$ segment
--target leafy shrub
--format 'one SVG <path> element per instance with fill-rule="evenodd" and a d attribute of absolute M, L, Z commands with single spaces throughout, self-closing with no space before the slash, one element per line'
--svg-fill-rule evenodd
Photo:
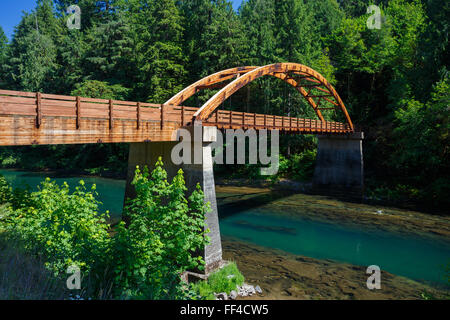
<path fill-rule="evenodd" d="M 60 186 L 48 178 L 40 184 L 37 192 L 30 193 L 26 190 L 18 191 L 10 187 L 6 180 L 0 179 L 0 223 L 0 231 L 8 239 L 7 243 L 14 241 L 36 266 L 36 276 L 42 276 L 42 283 L 47 283 L 49 290 L 65 276 L 67 267 L 75 265 L 81 268 L 83 279 L 83 294 L 93 298 L 176 299 L 186 299 L 195 298 L 196 294 L 192 289 L 181 281 L 181 274 L 187 270 L 203 270 L 204 262 L 201 253 L 208 240 L 205 228 L 204 216 L 209 207 L 204 201 L 203 193 L 199 185 L 189 198 L 185 198 L 186 188 L 181 169 L 170 184 L 167 180 L 167 175 L 160 158 L 151 174 L 146 167 L 142 172 L 137 168 L 133 182 L 137 194 L 136 198 L 128 201 L 123 214 L 131 219 L 127 227 L 123 221 L 109 235 L 110 227 L 106 222 L 109 213 L 99 214 L 98 208 L 99 203 L 96 199 L 95 185 L 87 192 L 83 180 L 71 193 L 67 182 Z M 223 288 L 236 287 L 219 277 L 212 276 L 213 289 Z M 45 272 L 38 268 L 41 264 L 47 268 Z M 22 275 L 18 273 L 14 279 L 21 279 Z M 241 277 L 237 277 L 233 282 L 240 281 Z M 47 271 L 51 271 L 50 279 Z M 17 297 L 13 294 L 7 297 Z"/>
<path fill-rule="evenodd" d="M 76 84 L 75 88 L 70 94 L 74 96 L 79 96 L 95 98 L 108 99 L 113 99 L 124 100 L 128 97 L 129 89 L 122 86 L 118 84 L 111 84 L 107 82 L 95 80 L 87 80 L 83 82 Z"/>
<path fill-rule="evenodd" d="M 307 149 L 301 153 L 291 155 L 290 157 L 286 157 L 280 154 L 279 171 L 276 177 L 274 177 L 275 180 L 281 177 L 289 178 L 300 181 L 308 181 L 312 179 L 314 171 L 316 157 L 317 153 L 316 149 L 310 150 Z"/>
<path fill-rule="evenodd" d="M 88 271 L 108 257 L 109 245 L 110 238 L 107 231 L 109 227 L 106 223 L 107 213 L 103 214 L 98 213 L 99 202 L 95 199 L 96 194 L 94 185 L 91 191 L 87 191 L 82 180 L 74 192 L 70 194 L 68 183 L 58 186 L 48 178 L 41 184 L 38 191 L 31 194 L 32 206 L 15 210 L 6 222 L 6 228 L 9 234 L 23 240 L 27 249 L 45 256 L 47 267 L 56 274 L 65 273 L 67 266 L 76 265 L 84 271 Z"/>
<path fill-rule="evenodd" d="M 232 290 L 236 290 L 237 285 L 241 286 L 244 282 L 244 276 L 240 272 L 237 267 L 236 263 L 232 262 L 227 265 L 221 269 L 215 272 L 210 275 L 207 281 L 200 281 L 194 284 L 193 285 L 193 290 L 199 294 L 203 298 L 209 300 L 214 300 L 215 298 L 214 293 L 218 293 L 225 292 L 229 295 Z"/>
<path fill-rule="evenodd" d="M 2 204 L 11 203 L 13 200 L 13 193 L 12 188 L 5 178 L 4 177 L 0 175 L 0 204 Z"/>
<path fill-rule="evenodd" d="M 153 299 L 182 298 L 184 293 L 180 280 L 181 273 L 189 269 L 201 269 L 204 264 L 203 257 L 197 253 L 207 244 L 204 215 L 208 208 L 204 203 L 203 193 L 199 185 L 189 198 L 189 207 L 188 201 L 185 197 L 186 187 L 181 169 L 170 184 L 167 180 L 167 175 L 160 157 L 151 175 L 146 166 L 142 172 L 137 167 L 132 184 L 136 191 L 136 198 L 129 200 L 123 214 L 131 219 L 127 229 L 124 222 L 118 225 L 115 247 L 118 264 L 116 270 L 116 279 L 120 287 L 125 289 L 127 297 L 140 298 L 144 297 Z"/>
<path fill-rule="evenodd" d="M 18 161 L 19 160 L 15 157 L 11 155 L 8 156 L 4 158 L 0 159 L 1 163 L 1 166 L 4 167 L 8 168 L 9 167 L 14 167 Z"/>

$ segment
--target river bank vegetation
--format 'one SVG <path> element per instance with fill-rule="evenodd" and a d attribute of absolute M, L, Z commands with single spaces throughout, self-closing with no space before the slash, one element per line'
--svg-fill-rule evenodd
<path fill-rule="evenodd" d="M 189 285 L 181 280 L 181 275 L 188 270 L 202 270 L 204 266 L 202 251 L 208 239 L 204 223 L 204 215 L 208 208 L 203 199 L 203 193 L 199 185 L 188 198 L 181 169 L 169 184 L 162 162 L 158 161 L 153 171 L 136 169 L 133 185 L 136 191 L 136 198 L 129 200 L 124 209 L 124 214 L 129 220 L 127 227 L 123 221 L 113 227 L 107 223 L 108 212 L 99 212 L 99 204 L 94 184 L 91 190 L 87 190 L 82 180 L 72 193 L 67 183 L 59 185 L 47 178 L 35 192 L 11 188 L 4 178 L 0 177 L 0 285 L 0 299 L 198 299 L 210 297 L 201 295 L 200 286 Z M 80 290 L 68 290 L 66 284 L 68 268 L 78 268 L 82 277 Z M 214 289 L 225 291 L 229 281 L 226 270 L 214 276 Z M 210 287 L 205 283 L 202 290 Z M 240 274 L 239 282 L 244 280 Z"/>
<path fill-rule="evenodd" d="M 432 207 L 448 208 L 450 187 L 449 173 L 449 130 L 448 25 L 449 3 L 438 0 L 321 0 L 246 0 L 236 12 L 228 0 L 140 0 L 76 1 L 82 11 L 81 30 L 67 28 L 66 8 L 75 2 L 66 0 L 38 0 L 33 11 L 24 14 L 11 39 L 7 39 L 0 26 L 0 87 L 5 89 L 162 103 L 184 87 L 209 74 L 231 67 L 247 65 L 261 65 L 285 61 L 305 64 L 322 73 L 336 88 L 345 103 L 353 121 L 365 133 L 364 154 L 367 192 L 369 196 L 382 199 L 403 199 L 420 202 Z M 128 146 L 119 144 L 97 145 L 32 146 L 0 149 L 0 166 L 39 170 L 46 169 L 85 170 L 90 174 L 123 176 L 126 169 Z M 224 109 L 303 117 L 314 117 L 314 112 L 293 89 L 275 79 L 262 78 L 241 90 L 222 105 Z M 311 158 L 316 147 L 315 138 L 310 136 L 282 136 L 282 176 L 294 179 L 307 179 L 311 173 L 307 167 L 298 168 L 299 159 Z M 369 4 L 377 4 L 381 9 L 381 29 L 368 29 L 367 21 L 374 13 L 366 14 Z M 217 91 L 208 89 L 187 101 L 186 105 L 199 106 Z M 255 168 L 236 166 L 222 171 L 249 175 L 256 174 Z M 343 120 L 328 109 L 326 116 L 333 120 Z"/>

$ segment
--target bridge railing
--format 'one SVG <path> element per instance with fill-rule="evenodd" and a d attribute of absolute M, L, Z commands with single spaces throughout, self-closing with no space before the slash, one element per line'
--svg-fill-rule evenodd
<path fill-rule="evenodd" d="M 142 102 L 123 101 L 38 93 L 4 90 L 0 90 L 0 145 L 48 144 L 67 143 L 118 142 L 153 141 L 168 141 L 172 139 L 172 132 L 178 128 L 192 124 L 194 113 L 199 109 L 192 107 L 165 105 Z M 216 126 L 220 128 L 231 128 L 278 129 L 286 132 L 343 134 L 352 132 L 347 124 L 330 121 L 322 122 L 318 120 L 240 112 L 235 111 L 217 110 L 202 124 L 206 126 Z"/>
<path fill-rule="evenodd" d="M 350 127 L 345 123 L 330 121 L 323 122 L 319 120 L 290 117 L 270 115 L 231 111 L 219 110 L 212 114 L 204 124 L 210 126 L 216 126 L 220 128 L 242 128 L 265 129 L 276 129 L 284 131 L 320 133 L 347 133 L 351 131 Z"/>

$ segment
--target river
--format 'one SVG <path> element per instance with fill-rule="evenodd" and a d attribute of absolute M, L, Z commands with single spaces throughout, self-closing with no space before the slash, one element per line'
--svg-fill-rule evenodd
<path fill-rule="evenodd" d="M 349 203 L 318 196 L 276 192 L 263 189 L 239 187 L 217 187 L 221 234 L 223 239 L 229 239 L 263 248 L 279 250 L 291 254 L 318 259 L 330 260 L 364 267 L 376 265 L 387 272 L 433 285 L 446 286 L 445 267 L 450 263 L 450 240 L 446 232 L 450 229 L 450 220 L 445 217 L 436 217 L 395 208 L 383 208 L 363 204 Z M 109 210 L 112 218 L 120 218 L 123 202 L 125 181 L 95 177 L 53 177 L 59 183 L 66 181 L 72 188 L 80 179 L 84 180 L 88 188 L 95 182 L 103 210 Z M 11 170 L 0 170 L 1 174 L 16 187 L 28 185 L 33 189 L 46 177 L 46 173 L 35 173 Z"/>

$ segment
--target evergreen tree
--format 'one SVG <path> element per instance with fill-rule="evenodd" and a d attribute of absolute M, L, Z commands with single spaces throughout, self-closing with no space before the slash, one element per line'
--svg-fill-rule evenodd
<path fill-rule="evenodd" d="M 120 0 L 102 0 L 98 1 L 86 0 L 54 0 L 57 9 L 61 17 L 67 17 L 67 9 L 72 5 L 76 5 L 80 7 L 81 13 L 81 30 L 85 30 L 89 29 L 95 25 L 104 22 L 108 19 L 111 12 L 114 11 Z"/>
<path fill-rule="evenodd" d="M 202 35 L 206 32 L 207 26 L 211 25 L 213 12 L 213 4 L 211 0 L 179 0 L 178 5 L 182 18 L 184 30 L 183 39 L 183 48 L 185 57 L 187 57 L 186 70 L 188 71 L 187 80 L 187 84 L 193 83 L 201 78 L 203 66 L 203 62 L 200 56 L 201 52 L 205 49 L 202 43 Z"/>
<path fill-rule="evenodd" d="M 250 0 L 243 3 L 239 12 L 247 42 L 247 59 L 249 65 L 267 65 L 276 61 L 274 54 L 276 43 L 274 32 L 275 8 L 275 4 L 273 0 Z"/>
<path fill-rule="evenodd" d="M 1 26 L 0 27 L 0 87 L 4 87 L 6 83 L 6 80 L 4 76 L 5 74 L 3 69 L 5 64 L 7 60 L 8 40 Z"/>
<path fill-rule="evenodd" d="M 86 74 L 86 69 L 83 63 L 83 59 L 87 50 L 89 45 L 85 40 L 86 36 L 79 30 L 74 29 L 72 30 L 67 30 L 63 36 L 62 36 L 58 46 L 58 61 L 59 67 L 57 71 L 56 79 L 54 87 L 58 89 L 59 93 L 67 95 L 74 89 L 76 84 L 82 82 Z"/>
<path fill-rule="evenodd" d="M 9 52 L 10 52 L 5 70 L 8 86 L 12 89 L 31 91 L 43 91 L 54 92 L 53 84 L 55 73 L 58 67 L 57 62 L 57 50 L 55 42 L 58 38 L 60 31 L 58 20 L 54 15 L 54 9 L 51 0 L 38 0 L 36 9 L 31 14 L 25 13 L 20 23 L 16 28 Z"/>
<path fill-rule="evenodd" d="M 304 2 L 308 5 L 308 10 L 313 13 L 313 24 L 315 31 L 313 32 L 318 32 L 321 37 L 325 37 L 339 27 L 341 22 L 344 17 L 344 11 L 339 7 L 339 3 L 335 0 L 323 0 L 319 1 L 313 0 L 307 0 Z"/>
<path fill-rule="evenodd" d="M 130 85 L 129 81 L 133 75 L 132 64 L 129 62 L 132 61 L 132 53 L 133 49 L 131 35 L 131 29 L 123 14 L 112 14 L 106 22 L 96 25 L 91 29 L 86 32 L 85 39 L 87 50 L 84 54 L 83 62 L 85 75 L 84 79 L 93 79 L 118 84 Z"/>
<path fill-rule="evenodd" d="M 448 1 L 444 2 L 437 0 L 425 0 L 421 2 L 424 4 L 426 19 L 426 30 L 419 35 L 417 52 L 419 61 L 424 61 L 417 65 L 416 78 L 413 84 L 413 89 L 416 93 L 419 100 L 424 101 L 428 99 L 434 83 L 441 81 L 448 75 L 449 69 L 450 54 L 448 36 L 449 27 L 450 5 Z"/>
<path fill-rule="evenodd" d="M 201 71 L 201 76 L 205 76 L 224 69 L 235 67 L 242 66 L 244 61 L 245 41 L 244 35 L 242 32 L 242 27 L 236 13 L 233 9 L 231 2 L 224 0 L 214 0 L 212 13 L 210 22 L 205 28 L 205 30 L 201 36 L 200 47 L 202 48 L 199 56 L 202 63 L 200 67 Z"/>
<path fill-rule="evenodd" d="M 185 72 L 185 59 L 183 55 L 182 44 L 183 29 L 181 23 L 181 17 L 174 0 L 163 0 L 159 1 L 141 0 L 133 0 L 126 3 L 127 12 L 130 24 L 133 28 L 134 58 L 133 63 L 138 71 L 134 84 L 134 95 L 137 99 L 142 101 L 146 100 L 158 103 L 164 102 L 183 88 Z"/>
<path fill-rule="evenodd" d="M 275 7 L 275 31 L 277 45 L 275 50 L 278 61 L 293 62 L 301 63 L 309 66 L 320 53 L 320 36 L 314 32 L 313 24 L 314 19 L 312 14 L 302 0 L 288 0 L 278 3 Z"/>

